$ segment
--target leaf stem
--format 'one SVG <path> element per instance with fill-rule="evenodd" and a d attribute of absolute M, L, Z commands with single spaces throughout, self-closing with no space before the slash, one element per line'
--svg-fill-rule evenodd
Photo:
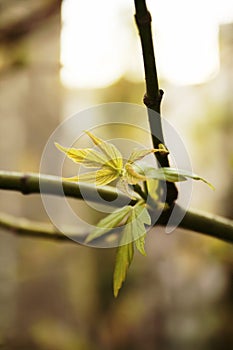
<path fill-rule="evenodd" d="M 145 202 L 147 199 L 147 194 L 144 192 L 139 184 L 135 184 L 134 186 L 133 184 L 134 191 L 138 193 Z"/>

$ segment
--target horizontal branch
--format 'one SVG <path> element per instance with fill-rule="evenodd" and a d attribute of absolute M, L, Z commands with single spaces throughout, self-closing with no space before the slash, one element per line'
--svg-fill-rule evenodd
<path fill-rule="evenodd" d="M 216 215 L 207 213 L 203 211 L 192 209 L 186 211 L 182 208 L 176 205 L 176 207 L 180 212 L 184 214 L 182 221 L 177 225 L 181 228 L 195 232 L 196 232 L 225 241 L 229 243 L 233 243 L 233 221 Z"/>
<path fill-rule="evenodd" d="M 24 236 L 36 238 L 40 238 L 58 241 L 72 241 L 68 237 L 56 229 L 53 225 L 40 222 L 36 222 L 23 218 L 17 218 L 13 216 L 4 213 L 0 213 L 0 227 L 10 231 L 15 234 L 20 236 Z"/>
<path fill-rule="evenodd" d="M 0 228 L 3 228 L 20 237 L 24 236 L 34 238 L 41 238 L 59 242 L 75 242 L 79 244 L 79 241 L 84 241 L 86 236 L 85 233 L 80 233 L 79 238 L 77 235 L 71 239 L 72 235 L 67 231 L 63 233 L 56 229 L 53 225 L 41 222 L 30 221 L 30 220 L 23 218 L 18 218 L 4 213 L 0 213 Z M 192 210 L 187 212 L 179 225 L 179 228 L 185 229 L 191 232 L 196 232 L 231 243 L 233 243 L 233 226 L 232 222 L 223 218 L 198 211 Z M 182 213 L 183 209 L 178 208 Z"/>
<path fill-rule="evenodd" d="M 17 191 L 23 194 L 43 193 L 60 196 L 66 196 L 78 199 L 82 199 L 82 191 L 85 191 L 85 198 L 91 201 L 98 201 L 93 186 L 84 184 L 78 186 L 76 183 L 68 182 L 61 182 L 61 177 L 35 174 L 29 174 L 0 171 L 0 189 Z M 172 222 L 173 226 L 177 224 L 181 228 L 213 237 L 229 242 L 233 243 L 233 221 L 203 212 L 192 210 L 186 211 L 182 208 L 176 205 L 176 209 L 179 217 L 184 216 L 180 223 Z M 40 237 L 62 240 L 67 239 L 65 236 L 50 225 L 39 223 L 32 223 L 28 221 L 12 219 L 4 214 L 0 218 L 0 226 L 12 231 L 13 232 L 31 236 L 34 234 Z M 117 192 L 115 188 L 110 186 L 106 186 L 97 189 L 102 198 L 109 201 L 110 206 L 112 201 L 118 197 L 118 206 L 122 203 L 127 203 L 128 197 L 123 194 Z M 163 222 L 157 222 L 157 224 L 165 225 L 169 218 L 165 221 L 163 215 Z M 131 200 L 131 204 L 135 203 Z"/>
<path fill-rule="evenodd" d="M 75 182 L 62 181 L 61 177 L 46 175 L 41 175 L 33 173 L 22 173 L 16 172 L 0 171 L 0 189 L 20 192 L 25 195 L 33 194 L 37 193 L 48 194 L 64 197 L 65 196 L 74 198 L 79 199 L 83 199 L 82 193 L 85 193 L 85 199 L 96 202 L 100 199 L 96 196 L 96 192 L 94 189 L 98 191 L 99 195 L 105 200 L 111 203 L 113 201 L 117 198 L 118 200 L 117 202 L 119 206 L 124 203 L 128 202 L 129 198 L 122 193 L 118 193 L 116 189 L 111 186 L 93 187 L 93 185 L 85 184 L 86 183 L 81 184 L 73 183 Z M 133 204 L 133 200 L 131 203 Z"/>

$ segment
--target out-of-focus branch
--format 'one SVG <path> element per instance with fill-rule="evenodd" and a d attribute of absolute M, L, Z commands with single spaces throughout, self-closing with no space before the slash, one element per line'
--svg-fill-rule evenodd
<path fill-rule="evenodd" d="M 19 236 L 23 236 L 36 238 L 40 238 L 58 241 L 72 241 L 68 237 L 56 229 L 53 225 L 40 222 L 36 222 L 28 220 L 24 218 L 17 218 L 13 216 L 4 213 L 0 213 L 0 227 L 9 231 Z"/>
<path fill-rule="evenodd" d="M 49 239 L 47 240 L 56 241 L 75 242 L 79 244 L 79 241 L 84 241 L 86 236 L 83 232 L 75 236 L 67 231 L 62 233 L 56 229 L 53 225 L 40 222 L 31 221 L 24 218 L 15 218 L 15 217 L 4 213 L 0 213 L 0 227 L 20 237 L 24 236 L 27 237 Z M 184 219 L 179 223 L 178 227 L 186 230 L 190 232 L 200 233 L 229 243 L 233 243 L 233 222 L 224 218 L 195 210 L 190 210 L 184 213 Z M 178 208 L 183 213 L 183 208 Z"/>

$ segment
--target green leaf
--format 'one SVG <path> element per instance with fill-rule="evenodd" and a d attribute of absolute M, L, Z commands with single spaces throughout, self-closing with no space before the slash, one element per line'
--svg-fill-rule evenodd
<path fill-rule="evenodd" d="M 129 184 L 136 184 L 142 181 L 146 181 L 146 176 L 142 175 L 143 174 L 138 173 L 132 165 L 128 163 L 126 163 L 124 169 L 125 169 L 125 173 L 124 176 Z"/>
<path fill-rule="evenodd" d="M 88 243 L 93 240 L 100 237 L 119 225 L 131 210 L 132 206 L 124 206 L 123 208 L 115 210 L 115 211 L 108 215 L 103 219 L 98 222 L 97 226 L 88 236 L 85 241 L 85 243 Z"/>
<path fill-rule="evenodd" d="M 159 144 L 159 148 L 157 149 L 149 149 L 135 150 L 131 153 L 129 158 L 127 162 L 127 163 L 131 164 L 142 159 L 146 156 L 152 153 L 156 153 L 161 152 L 159 153 L 167 154 L 169 153 L 165 146 L 163 144 Z"/>
<path fill-rule="evenodd" d="M 144 167 L 144 171 L 146 175 L 147 179 L 154 179 L 166 181 L 172 182 L 185 181 L 187 180 L 187 178 L 183 176 L 181 176 L 176 173 L 168 173 L 162 169 L 165 169 L 163 168 L 158 168 L 160 169 L 149 167 Z"/>
<path fill-rule="evenodd" d="M 147 179 L 147 187 L 149 195 L 153 200 L 157 201 L 159 200 L 159 196 L 157 190 L 158 190 L 159 182 L 157 179 Z"/>
<path fill-rule="evenodd" d="M 151 221 L 150 215 L 144 205 L 136 205 L 135 207 L 131 207 L 131 210 L 128 217 L 127 222 L 122 233 L 122 237 L 120 242 L 121 246 L 119 246 L 117 250 L 115 266 L 114 271 L 113 282 L 114 296 L 117 297 L 119 291 L 124 281 L 125 281 L 128 269 L 132 261 L 134 252 L 134 243 L 139 252 L 143 255 L 146 255 L 145 248 L 145 238 L 146 230 L 144 225 L 146 224 L 150 225 Z"/>
<path fill-rule="evenodd" d="M 141 199 L 140 195 L 134 191 L 135 190 L 131 187 L 129 185 L 126 178 L 125 177 L 121 177 L 119 181 L 117 183 L 117 189 L 127 195 L 129 198 L 134 199 Z"/>
<path fill-rule="evenodd" d="M 144 203 L 143 203 L 133 206 L 135 207 L 130 207 L 130 212 L 129 210 L 127 221 L 123 228 L 121 241 L 120 244 L 126 244 L 130 242 L 131 241 L 135 241 L 140 238 L 146 234 L 146 230 L 145 225 L 150 225 L 151 223 L 151 218 L 146 208 Z"/>
<path fill-rule="evenodd" d="M 148 211 L 145 206 L 146 205 L 143 204 L 136 206 L 134 210 L 135 210 L 136 215 L 137 219 L 141 219 L 139 220 L 141 221 L 145 224 L 150 225 L 151 223 L 151 218 Z"/>
<path fill-rule="evenodd" d="M 113 278 L 113 286 L 114 296 L 117 297 L 120 289 L 121 288 L 124 281 L 125 281 L 128 269 L 132 261 L 134 253 L 134 248 L 133 241 L 129 243 L 118 247 L 117 250 L 115 264 Z"/>
<path fill-rule="evenodd" d="M 161 168 L 158 169 L 149 167 L 145 167 L 144 169 L 145 173 L 148 178 L 154 178 L 159 180 L 163 180 L 171 182 L 186 181 L 188 177 L 195 180 L 199 180 L 207 184 L 210 188 L 214 189 L 214 186 L 207 181 L 203 178 L 198 175 L 195 174 L 188 171 L 174 168 L 167 167 Z"/>
<path fill-rule="evenodd" d="M 108 162 L 108 166 L 110 166 L 118 170 L 121 170 L 123 166 L 123 161 L 122 156 L 119 150 L 111 143 L 105 141 L 97 137 L 90 132 L 88 131 L 86 131 L 86 133 L 92 140 L 95 145 L 107 156 Z"/>
<path fill-rule="evenodd" d="M 67 157 L 74 161 L 76 163 L 78 163 L 84 165 L 85 167 L 98 168 L 102 166 L 107 164 L 109 160 L 106 156 L 92 149 L 87 149 L 66 148 L 56 143 L 55 142 L 56 147 L 61 151 L 67 155 Z"/>
<path fill-rule="evenodd" d="M 104 186 L 108 184 L 114 180 L 119 176 L 117 171 L 111 168 L 105 167 L 101 169 L 96 171 L 84 173 L 74 177 L 68 178 L 64 178 L 62 179 L 66 181 L 79 182 L 84 182 L 93 183 L 98 186 Z"/>
<path fill-rule="evenodd" d="M 135 239 L 135 244 L 137 249 L 142 255 L 146 256 L 145 247 L 145 239 L 146 235 L 144 235 L 140 237 L 136 240 Z"/>
<path fill-rule="evenodd" d="M 187 178 L 190 178 L 196 180 L 201 181 L 207 184 L 210 188 L 214 190 L 215 188 L 214 186 L 203 178 L 198 175 L 185 170 L 170 168 L 161 168 L 168 174 L 172 173 L 173 172 L 175 173 L 176 171 L 179 176 L 183 176 Z"/>

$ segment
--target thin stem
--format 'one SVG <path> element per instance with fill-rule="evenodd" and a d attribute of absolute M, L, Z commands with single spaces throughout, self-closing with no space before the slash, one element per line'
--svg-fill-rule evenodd
<path fill-rule="evenodd" d="M 147 194 L 144 192 L 143 191 L 140 185 L 139 184 L 135 184 L 134 186 L 133 184 L 134 191 L 138 193 L 141 197 L 142 199 L 146 201 L 147 199 Z"/>
<path fill-rule="evenodd" d="M 160 106 L 161 94 L 159 90 L 159 87 L 156 67 L 152 36 L 151 29 L 151 16 L 147 8 L 145 0 L 135 0 L 135 6 L 136 12 L 135 16 L 136 22 L 141 40 L 142 49 L 144 66 L 145 73 L 146 87 L 146 94 L 147 98 L 151 101 L 156 112 L 160 113 Z"/>
<path fill-rule="evenodd" d="M 156 66 L 151 27 L 151 16 L 147 8 L 145 0 L 134 0 L 136 13 L 135 17 L 140 37 L 142 49 L 144 66 L 145 73 L 146 93 L 144 97 L 144 103 L 147 107 L 149 123 L 151 131 L 151 135 L 154 148 L 158 148 L 159 144 L 164 143 L 164 139 L 160 113 L 161 102 L 163 94 L 163 91 L 159 89 L 158 79 Z M 167 196 L 166 201 L 169 205 L 173 205 L 178 195 L 177 187 L 172 183 L 167 183 Z M 169 167 L 168 155 L 157 152 L 155 155 L 159 166 L 164 167 Z"/>

